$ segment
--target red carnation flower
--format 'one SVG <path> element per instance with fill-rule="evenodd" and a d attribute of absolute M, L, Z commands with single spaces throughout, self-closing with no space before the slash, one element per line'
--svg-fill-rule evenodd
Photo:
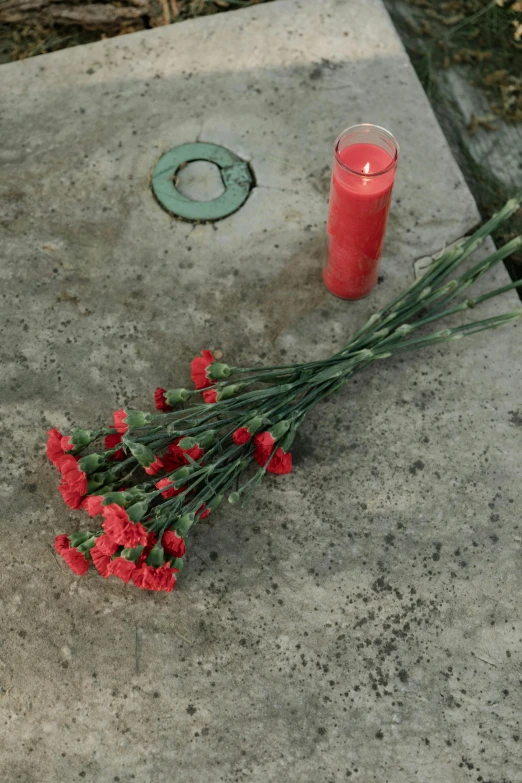
<path fill-rule="evenodd" d="M 68 484 L 63 481 L 58 485 L 58 489 L 61 494 L 64 501 L 71 509 L 79 509 L 81 506 L 84 496 L 84 495 Z"/>
<path fill-rule="evenodd" d="M 252 437 L 248 427 L 245 426 L 237 429 L 233 434 L 232 438 L 236 445 L 243 445 L 249 441 Z"/>
<path fill-rule="evenodd" d="M 204 450 L 200 448 L 198 444 L 189 449 L 185 450 L 179 447 L 179 443 L 182 438 L 177 438 L 173 443 L 169 445 L 167 454 L 163 455 L 163 461 L 165 469 L 169 472 L 171 472 L 184 465 L 190 464 L 186 455 L 190 456 L 194 461 L 198 461 L 204 454 Z"/>
<path fill-rule="evenodd" d="M 71 570 L 78 575 L 83 575 L 88 571 L 89 562 L 84 553 L 78 551 L 78 549 L 70 547 L 70 542 L 68 536 L 63 534 L 56 537 L 54 544 L 55 549 L 65 561 Z"/>
<path fill-rule="evenodd" d="M 105 448 L 108 450 L 113 448 L 120 443 L 122 439 L 122 435 L 117 432 L 106 435 L 104 440 Z M 125 453 L 123 449 L 118 449 L 114 454 L 107 458 L 113 461 L 117 461 L 125 458 Z M 110 428 L 115 429 L 113 425 L 111 425 Z"/>
<path fill-rule="evenodd" d="M 87 491 L 87 479 L 86 474 L 80 470 L 77 459 L 71 455 L 64 455 L 59 463 L 59 469 L 62 475 L 63 480 L 68 484 L 70 488 L 75 490 L 83 496 Z"/>
<path fill-rule="evenodd" d="M 147 590 L 171 592 L 176 584 L 176 578 L 175 574 L 178 570 L 171 568 L 168 564 L 157 568 L 144 564 L 133 574 L 133 581 L 136 586 Z"/>
<path fill-rule="evenodd" d="M 103 534 L 97 538 L 96 541 L 95 547 L 99 553 L 103 554 L 109 557 L 116 553 L 119 548 L 119 544 L 114 541 L 108 534 Z"/>
<path fill-rule="evenodd" d="M 126 559 L 122 557 L 118 557 L 110 561 L 107 568 L 108 575 L 114 575 L 126 583 L 128 583 L 136 570 L 136 564 L 132 561 Z"/>
<path fill-rule="evenodd" d="M 264 467 L 272 452 L 275 440 L 269 431 L 265 431 L 255 436 L 254 441 L 255 450 L 254 451 L 254 457 L 258 464 Z"/>
<path fill-rule="evenodd" d="M 73 442 L 72 441 L 70 436 L 63 436 L 60 441 L 60 445 L 63 451 L 66 452 L 74 450 L 75 446 Z"/>
<path fill-rule="evenodd" d="M 186 549 L 185 543 L 183 537 L 178 536 L 174 531 L 168 530 L 163 533 L 162 542 L 161 542 L 166 553 L 180 559 L 185 555 Z"/>
<path fill-rule="evenodd" d="M 145 468 L 145 472 L 149 475 L 155 475 L 163 468 L 163 464 L 162 460 L 158 457 L 156 457 L 155 461 Z"/>
<path fill-rule="evenodd" d="M 184 491 L 182 487 L 178 489 L 172 486 L 172 480 L 168 478 L 161 478 L 155 485 L 156 488 L 161 490 L 165 487 L 170 487 L 161 492 L 161 493 L 164 498 L 170 498 L 174 497 Z"/>
<path fill-rule="evenodd" d="M 130 520 L 125 510 L 115 503 L 104 507 L 102 512 L 105 520 L 102 526 L 104 530 L 114 542 L 124 547 L 133 548 L 139 545 L 146 545 L 147 541 L 147 531 L 140 522 L 135 523 Z"/>
<path fill-rule="evenodd" d="M 210 404 L 216 403 L 218 400 L 218 395 L 216 390 L 214 389 L 208 389 L 210 390 L 203 391 L 202 395 L 205 402 L 205 403 Z"/>
<path fill-rule="evenodd" d="M 114 425 L 117 432 L 121 434 L 125 434 L 128 430 L 128 426 L 124 420 L 127 416 L 127 412 L 123 409 L 119 409 L 113 413 Z"/>
<path fill-rule="evenodd" d="M 98 549 L 97 544 L 90 550 L 93 563 L 96 569 L 101 576 L 106 579 L 110 574 L 109 569 L 109 565 L 111 562 L 111 557 Z"/>
<path fill-rule="evenodd" d="M 59 555 L 62 555 L 63 551 L 70 549 L 70 543 L 68 535 L 64 534 L 59 534 L 61 535 L 56 536 L 54 543 L 54 547 L 56 551 Z"/>
<path fill-rule="evenodd" d="M 48 438 L 46 446 L 46 454 L 50 461 L 57 467 L 59 466 L 59 462 L 64 456 L 64 451 L 61 444 L 63 437 L 57 428 L 53 428 L 47 432 Z"/>
<path fill-rule="evenodd" d="M 102 502 L 105 496 L 101 495 L 92 495 L 84 498 L 82 502 L 81 507 L 88 513 L 91 518 L 96 516 L 102 514 Z"/>
<path fill-rule="evenodd" d="M 155 391 L 154 396 L 156 409 L 165 412 L 169 412 L 173 410 L 172 406 L 168 404 L 165 398 L 166 390 L 162 388 L 158 387 Z"/>
<path fill-rule="evenodd" d="M 285 453 L 281 447 L 279 447 L 270 461 L 267 468 L 267 472 L 278 474 L 289 474 L 292 470 L 292 457 L 291 453 Z"/>
<path fill-rule="evenodd" d="M 212 380 L 207 377 L 206 370 L 214 361 L 214 356 L 210 350 L 203 350 L 200 356 L 193 359 L 191 363 L 191 376 L 196 389 L 202 389 L 212 385 Z"/>

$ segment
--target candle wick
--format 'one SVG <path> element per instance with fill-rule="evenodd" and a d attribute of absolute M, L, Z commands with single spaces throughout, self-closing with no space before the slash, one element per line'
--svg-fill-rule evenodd
<path fill-rule="evenodd" d="M 362 173 L 366 173 L 365 174 L 369 173 L 370 169 L 370 164 L 371 163 L 367 162 L 362 169 Z"/>

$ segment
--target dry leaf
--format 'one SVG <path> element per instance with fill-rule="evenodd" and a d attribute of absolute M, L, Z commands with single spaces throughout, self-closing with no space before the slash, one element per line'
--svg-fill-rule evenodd
<path fill-rule="evenodd" d="M 482 116 L 477 116 L 474 114 L 472 114 L 467 129 L 470 135 L 474 135 L 479 127 L 489 131 L 495 131 L 499 129 L 495 126 L 491 125 L 491 121 L 494 121 L 495 119 L 494 115 L 490 114 Z"/>

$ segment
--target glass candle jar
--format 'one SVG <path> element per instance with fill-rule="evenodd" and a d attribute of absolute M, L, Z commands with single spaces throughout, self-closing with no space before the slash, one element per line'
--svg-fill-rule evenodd
<path fill-rule="evenodd" d="M 379 267 L 399 152 L 399 146 L 393 135 L 383 128 L 368 123 L 347 128 L 335 142 L 327 228 L 327 245 L 323 275 L 324 284 L 332 294 L 345 299 L 358 299 L 368 295 L 377 282 Z"/>

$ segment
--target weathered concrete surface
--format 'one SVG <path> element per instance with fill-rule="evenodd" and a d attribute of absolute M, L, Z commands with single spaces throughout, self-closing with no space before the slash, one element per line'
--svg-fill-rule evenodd
<path fill-rule="evenodd" d="M 3 484 L 1 599 L 3 635 L 0 650 L 1 780 L 11 783 L 213 781 L 378 781 L 382 783 L 521 780 L 520 745 L 520 506 L 520 354 L 513 328 L 377 367 L 311 415 L 295 448 L 295 473 L 265 483 L 247 510 L 226 508 L 194 536 L 188 567 L 175 595 L 151 595 L 92 575 L 78 580 L 52 555 L 52 536 L 84 525 L 83 514 L 65 509 L 55 488 L 56 474 L 43 457 L 44 429 L 105 422 L 121 404 L 150 405 L 153 387 L 188 381 L 187 361 L 203 347 L 222 348 L 234 363 L 316 357 L 336 348 L 358 322 L 413 277 L 413 262 L 473 226 L 477 212 L 381 3 L 308 0 L 266 5 L 1 67 L 2 384 Z M 403 148 L 380 286 L 369 299 L 351 305 L 334 299 L 322 288 L 319 271 L 332 141 L 342 126 L 363 120 L 375 121 L 395 131 Z M 147 182 L 156 158 L 169 147 L 198 138 L 228 145 L 251 160 L 259 184 L 240 212 L 215 225 L 195 226 L 175 221 L 156 205 Z M 489 313 L 516 306 L 516 296 L 488 303 Z"/>

